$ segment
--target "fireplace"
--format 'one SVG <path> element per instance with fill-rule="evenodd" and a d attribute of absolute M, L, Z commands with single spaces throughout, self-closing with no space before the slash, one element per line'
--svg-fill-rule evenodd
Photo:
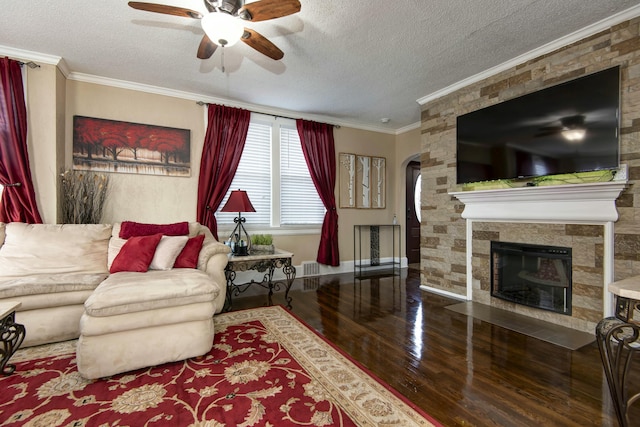
<path fill-rule="evenodd" d="M 519 304 L 567 315 L 571 315 L 572 252 L 571 248 L 528 244 L 491 241 L 491 296 Z"/>

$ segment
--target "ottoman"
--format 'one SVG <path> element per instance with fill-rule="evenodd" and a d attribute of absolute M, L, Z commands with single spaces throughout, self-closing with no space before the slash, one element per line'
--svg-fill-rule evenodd
<path fill-rule="evenodd" d="M 85 378 L 94 379 L 141 368 L 203 355 L 212 348 L 214 334 L 213 317 L 215 310 L 215 300 L 221 290 L 205 272 L 195 269 L 175 269 L 167 271 L 121 272 L 112 274 L 100 284 L 86 301 L 80 323 L 80 335 L 77 346 L 77 365 L 79 373 Z"/>

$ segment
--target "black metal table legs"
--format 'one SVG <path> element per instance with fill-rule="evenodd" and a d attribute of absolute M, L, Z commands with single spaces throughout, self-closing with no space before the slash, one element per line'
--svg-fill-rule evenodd
<path fill-rule="evenodd" d="M 640 398 L 640 392 L 631 391 L 629 377 L 633 360 L 640 352 L 640 325 L 632 323 L 627 323 L 615 317 L 607 317 L 599 322 L 596 328 L 596 337 L 604 369 L 618 421 L 621 427 L 629 427 L 628 408 Z"/>
<path fill-rule="evenodd" d="M 268 290 L 268 305 L 272 305 L 272 296 L 275 291 L 279 291 L 284 288 L 285 292 L 284 296 L 287 303 L 287 308 L 292 309 L 291 303 L 292 299 L 289 295 L 290 289 L 296 276 L 296 270 L 291 261 L 291 256 L 276 257 L 272 256 L 266 256 L 261 258 L 257 255 L 254 259 L 248 258 L 245 260 L 234 257 L 228 264 L 225 269 L 225 274 L 227 283 L 226 290 L 226 298 L 223 311 L 231 311 L 233 298 L 238 296 L 252 286 L 257 285 L 262 287 Z M 261 281 L 254 281 L 238 284 L 235 283 L 237 272 L 246 271 L 251 271 L 251 270 L 259 272 L 264 274 Z M 281 269 L 285 276 L 285 280 L 274 280 L 274 273 L 276 269 Z"/>
<path fill-rule="evenodd" d="M 8 361 L 21 344 L 25 336 L 25 329 L 23 325 L 15 323 L 15 312 L 11 312 L 0 320 L 0 372 L 4 375 L 9 375 L 15 371 L 15 365 L 8 364 Z"/>

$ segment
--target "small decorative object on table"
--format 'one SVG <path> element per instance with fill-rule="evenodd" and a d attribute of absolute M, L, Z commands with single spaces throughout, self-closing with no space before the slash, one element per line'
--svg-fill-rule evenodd
<path fill-rule="evenodd" d="M 15 323 L 15 310 L 22 305 L 20 302 L 13 302 L 9 301 L 4 303 L 0 303 L 0 372 L 4 375 L 9 375 L 15 371 L 15 366 L 7 363 L 11 357 L 23 342 L 25 335 L 25 329 L 23 325 Z"/>
<path fill-rule="evenodd" d="M 256 234 L 251 237 L 251 253 L 256 255 L 261 254 L 273 254 L 275 249 L 273 243 L 273 239 L 271 234 Z"/>

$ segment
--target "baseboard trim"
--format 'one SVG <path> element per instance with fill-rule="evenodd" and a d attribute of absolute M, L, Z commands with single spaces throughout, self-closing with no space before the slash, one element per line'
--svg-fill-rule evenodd
<path fill-rule="evenodd" d="M 420 285 L 420 289 L 429 292 L 449 297 L 455 299 L 463 301 L 467 301 L 468 300 L 466 296 L 447 291 L 435 288 L 425 285 Z"/>

